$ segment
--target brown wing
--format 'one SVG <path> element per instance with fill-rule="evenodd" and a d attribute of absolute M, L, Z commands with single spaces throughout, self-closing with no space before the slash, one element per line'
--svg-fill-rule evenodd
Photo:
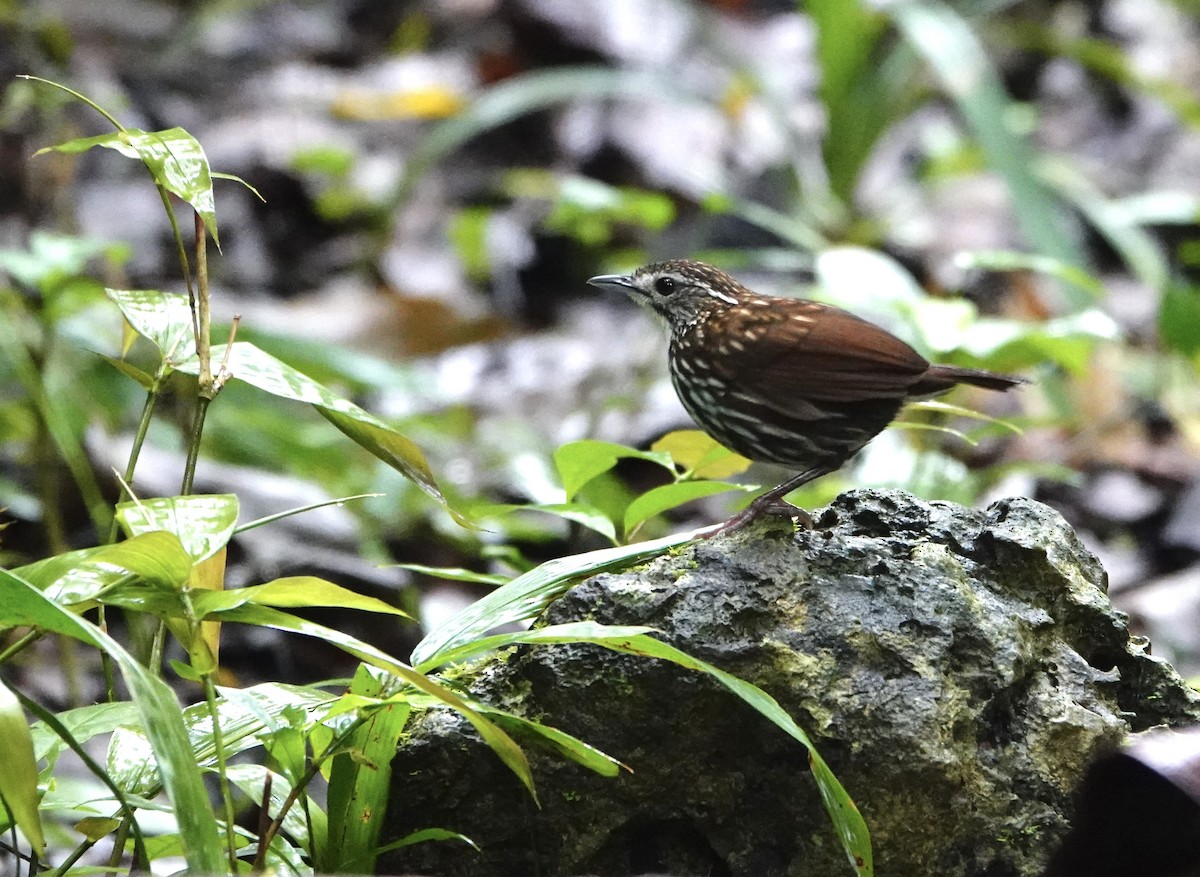
<path fill-rule="evenodd" d="M 903 399 L 929 367 L 929 362 L 904 342 L 879 327 L 837 308 L 813 302 L 791 302 L 789 308 L 772 307 L 768 300 L 757 306 L 753 301 L 726 311 L 723 337 L 742 340 L 743 349 L 737 356 L 721 357 L 722 374 L 734 386 L 741 387 L 782 411 L 802 416 L 813 407 L 809 403 Z"/>

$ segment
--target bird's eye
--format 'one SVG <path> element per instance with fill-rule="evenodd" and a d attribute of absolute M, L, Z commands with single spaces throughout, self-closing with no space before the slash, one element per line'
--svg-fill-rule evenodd
<path fill-rule="evenodd" d="M 661 295 L 668 296 L 676 291 L 677 285 L 674 279 L 669 277 L 660 277 L 654 283 L 654 289 Z"/>

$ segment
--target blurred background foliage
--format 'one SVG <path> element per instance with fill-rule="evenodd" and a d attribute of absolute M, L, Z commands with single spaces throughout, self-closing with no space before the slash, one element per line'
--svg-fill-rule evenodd
<path fill-rule="evenodd" d="M 513 573 L 546 558 L 607 544 L 602 533 L 560 515 L 495 507 L 566 502 L 556 448 L 591 438 L 642 448 L 689 423 L 668 385 L 662 336 L 630 303 L 599 298 L 585 278 L 662 258 L 691 256 L 719 263 L 759 290 L 825 299 L 884 323 L 936 359 L 1026 373 L 1034 383 L 1014 398 L 952 397 L 1022 427 L 1020 436 L 992 423 L 921 410 L 871 445 L 857 464 L 796 496 L 810 507 L 853 485 L 886 485 L 971 504 L 1022 493 L 1058 507 L 1106 562 L 1117 598 L 1154 633 L 1156 650 L 1198 673 L 1200 586 L 1200 8 L 1185 0 L 809 2 L 641 0 L 337 0 L 333 2 L 0 1 L 0 507 L 0 560 L 13 565 L 98 540 L 141 406 L 141 389 L 102 358 L 120 354 L 124 327 L 102 286 L 180 291 L 178 263 L 156 194 L 138 167 L 104 151 L 31 157 L 42 146 L 107 130 L 97 115 L 15 75 L 30 72 L 81 89 L 133 128 L 184 127 L 201 142 L 214 169 L 243 177 L 264 196 L 217 181 L 222 252 L 210 254 L 217 342 L 240 313 L 239 339 L 251 341 L 393 424 L 423 449 L 445 492 L 462 508 L 494 507 L 483 530 L 465 530 L 410 483 L 346 440 L 318 415 L 231 384 L 210 411 L 197 489 L 238 494 L 245 520 L 343 495 L 382 493 L 372 500 L 318 511 L 236 537 L 227 572 L 230 585 L 315 573 L 435 619 L 484 591 L 482 585 L 440 583 L 425 567 Z M 329 654 L 280 645 L 260 631 L 258 640 L 224 648 L 222 660 L 242 680 L 327 677 Z M 633 499 L 675 477 L 652 460 L 630 455 L 573 494 L 619 522 Z M 134 486 L 140 496 L 175 493 L 189 409 L 184 404 L 155 422 Z M 745 493 L 724 491 L 639 522 L 639 537 L 721 519 Z M 753 466 L 740 480 L 773 485 L 782 473 Z M 920 427 L 947 424 L 974 441 Z"/>

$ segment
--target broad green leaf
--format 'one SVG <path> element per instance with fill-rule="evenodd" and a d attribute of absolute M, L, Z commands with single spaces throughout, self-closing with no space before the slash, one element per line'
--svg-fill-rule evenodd
<path fill-rule="evenodd" d="M 582 440 L 564 444 L 554 452 L 553 459 L 566 495 L 566 499 L 569 503 L 582 487 L 594 478 L 613 468 L 621 459 L 634 458 L 654 462 L 673 472 L 673 465 L 669 455 L 642 451 L 614 443 L 595 440 Z"/>
<path fill-rule="evenodd" d="M 117 830 L 121 823 L 118 819 L 107 817 L 85 817 L 77 822 L 74 827 L 76 831 L 84 835 L 90 842 L 95 843 Z"/>
<path fill-rule="evenodd" d="M 265 584 L 220 591 L 204 591 L 191 594 L 192 604 L 198 616 L 204 616 L 246 604 L 254 604 L 284 608 L 335 607 L 361 610 L 410 618 L 407 613 L 377 598 L 357 593 L 315 576 L 294 576 L 274 580 Z"/>
<path fill-rule="evenodd" d="M 368 451 L 412 480 L 428 494 L 440 503 L 462 524 L 466 524 L 465 519 L 449 505 L 440 490 L 424 456 L 416 444 L 355 404 L 338 396 L 328 389 L 285 363 L 248 342 L 236 342 L 229 353 L 228 368 L 232 377 L 273 395 L 312 405 L 336 427 Z M 198 373 L 198 362 L 194 358 L 180 364 L 179 369 L 193 375 Z M 226 345 L 215 345 L 212 351 L 212 362 L 221 362 L 226 355 Z"/>
<path fill-rule="evenodd" d="M 212 181 L 208 161 L 199 142 L 184 129 L 176 127 L 160 131 L 148 132 L 137 129 L 126 129 L 94 137 L 77 139 L 38 150 L 35 155 L 53 151 L 72 154 L 85 152 L 94 147 L 113 149 L 123 155 L 141 160 L 146 166 L 157 184 L 192 206 L 201 217 L 208 231 L 219 246 Z"/>
<path fill-rule="evenodd" d="M 129 290 L 106 288 L 104 293 L 118 306 L 129 326 L 156 346 L 165 362 L 172 367 L 196 355 L 192 312 L 186 296 L 154 290 Z"/>
<path fill-rule="evenodd" d="M 667 453 L 677 465 L 686 470 L 689 476 L 693 478 L 719 480 L 745 471 L 751 465 L 750 461 L 725 447 L 700 430 L 676 430 L 665 435 L 651 446 L 652 451 Z"/>
<path fill-rule="evenodd" d="M 413 651 L 412 660 L 418 671 L 427 672 L 444 663 L 444 655 L 502 625 L 524 621 L 534 617 L 579 579 L 639 563 L 698 538 L 713 528 L 705 528 L 632 545 L 603 549 L 551 560 L 516 578 L 472 604 L 426 635 Z"/>
<path fill-rule="evenodd" d="M 630 504 L 626 510 L 623 523 L 624 532 L 628 534 L 641 523 L 661 513 L 693 500 L 725 492 L 754 490 L 755 487 L 719 481 L 698 480 L 678 482 L 654 488 L 642 494 Z"/>
<path fill-rule="evenodd" d="M 174 590 L 182 586 L 192 569 L 192 561 L 175 535 L 165 532 L 143 533 L 124 542 L 69 552 L 17 568 L 13 572 L 45 593 L 46 597 L 58 603 L 68 605 L 91 601 L 120 582 L 131 579 L 160 588 Z M 6 626 L 6 608 L 0 605 L 0 626 Z"/>
<path fill-rule="evenodd" d="M 237 496 L 233 494 L 213 494 L 154 498 L 120 503 L 117 507 L 118 520 L 129 535 L 137 536 L 163 530 L 175 535 L 196 563 L 212 557 L 227 545 L 235 529 L 239 509 Z"/>
<path fill-rule="evenodd" d="M 908 270 L 892 257 L 882 252 L 859 246 L 839 246 L 827 248 L 818 254 L 814 267 L 822 297 L 855 312 L 893 313 L 924 298 L 924 292 Z"/>
<path fill-rule="evenodd" d="M 216 874 L 225 872 L 226 865 L 216 822 L 201 775 L 185 732 L 180 706 L 174 694 L 164 682 L 150 673 L 102 630 L 58 606 L 30 584 L 9 572 L 0 569 L 0 603 L 7 623 L 43 629 L 81 640 L 107 653 L 119 669 L 142 718 L 177 819 L 184 854 L 189 868 L 196 873 Z"/>
<path fill-rule="evenodd" d="M 45 857 L 45 841 L 41 824 L 39 809 L 38 771 L 29 724 L 17 698 L 4 682 L 0 679 L 0 752 L 4 752 L 3 767 L 0 771 L 0 798 L 38 856 Z"/>
<path fill-rule="evenodd" d="M 58 713 L 55 718 L 78 743 L 84 743 L 96 736 L 110 733 L 119 726 L 129 724 L 137 720 L 136 706 L 130 701 L 118 701 L 111 703 L 98 703 Z M 38 720 L 31 727 L 36 758 L 52 760 L 56 750 L 61 749 L 63 742 L 57 733 L 43 722 Z"/>
<path fill-rule="evenodd" d="M 349 742 L 356 752 L 335 755 L 331 768 L 327 797 L 328 835 L 315 864 L 315 870 L 326 873 L 375 873 L 376 853 L 380 828 L 385 821 L 391 781 L 391 761 L 395 753 L 398 740 L 406 725 L 411 709 L 407 703 L 392 701 L 369 711 L 366 720 L 354 730 Z M 385 681 L 377 678 L 366 665 L 361 664 L 350 687 L 351 694 L 367 697 L 379 697 L 385 690 Z"/>

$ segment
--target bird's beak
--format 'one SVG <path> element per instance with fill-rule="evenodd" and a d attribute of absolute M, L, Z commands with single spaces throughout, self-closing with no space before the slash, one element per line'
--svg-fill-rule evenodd
<path fill-rule="evenodd" d="M 630 275 L 623 275 L 611 274 L 609 275 L 601 275 L 590 278 L 587 283 L 595 287 L 607 290 L 618 290 L 627 294 L 641 294 Z"/>

